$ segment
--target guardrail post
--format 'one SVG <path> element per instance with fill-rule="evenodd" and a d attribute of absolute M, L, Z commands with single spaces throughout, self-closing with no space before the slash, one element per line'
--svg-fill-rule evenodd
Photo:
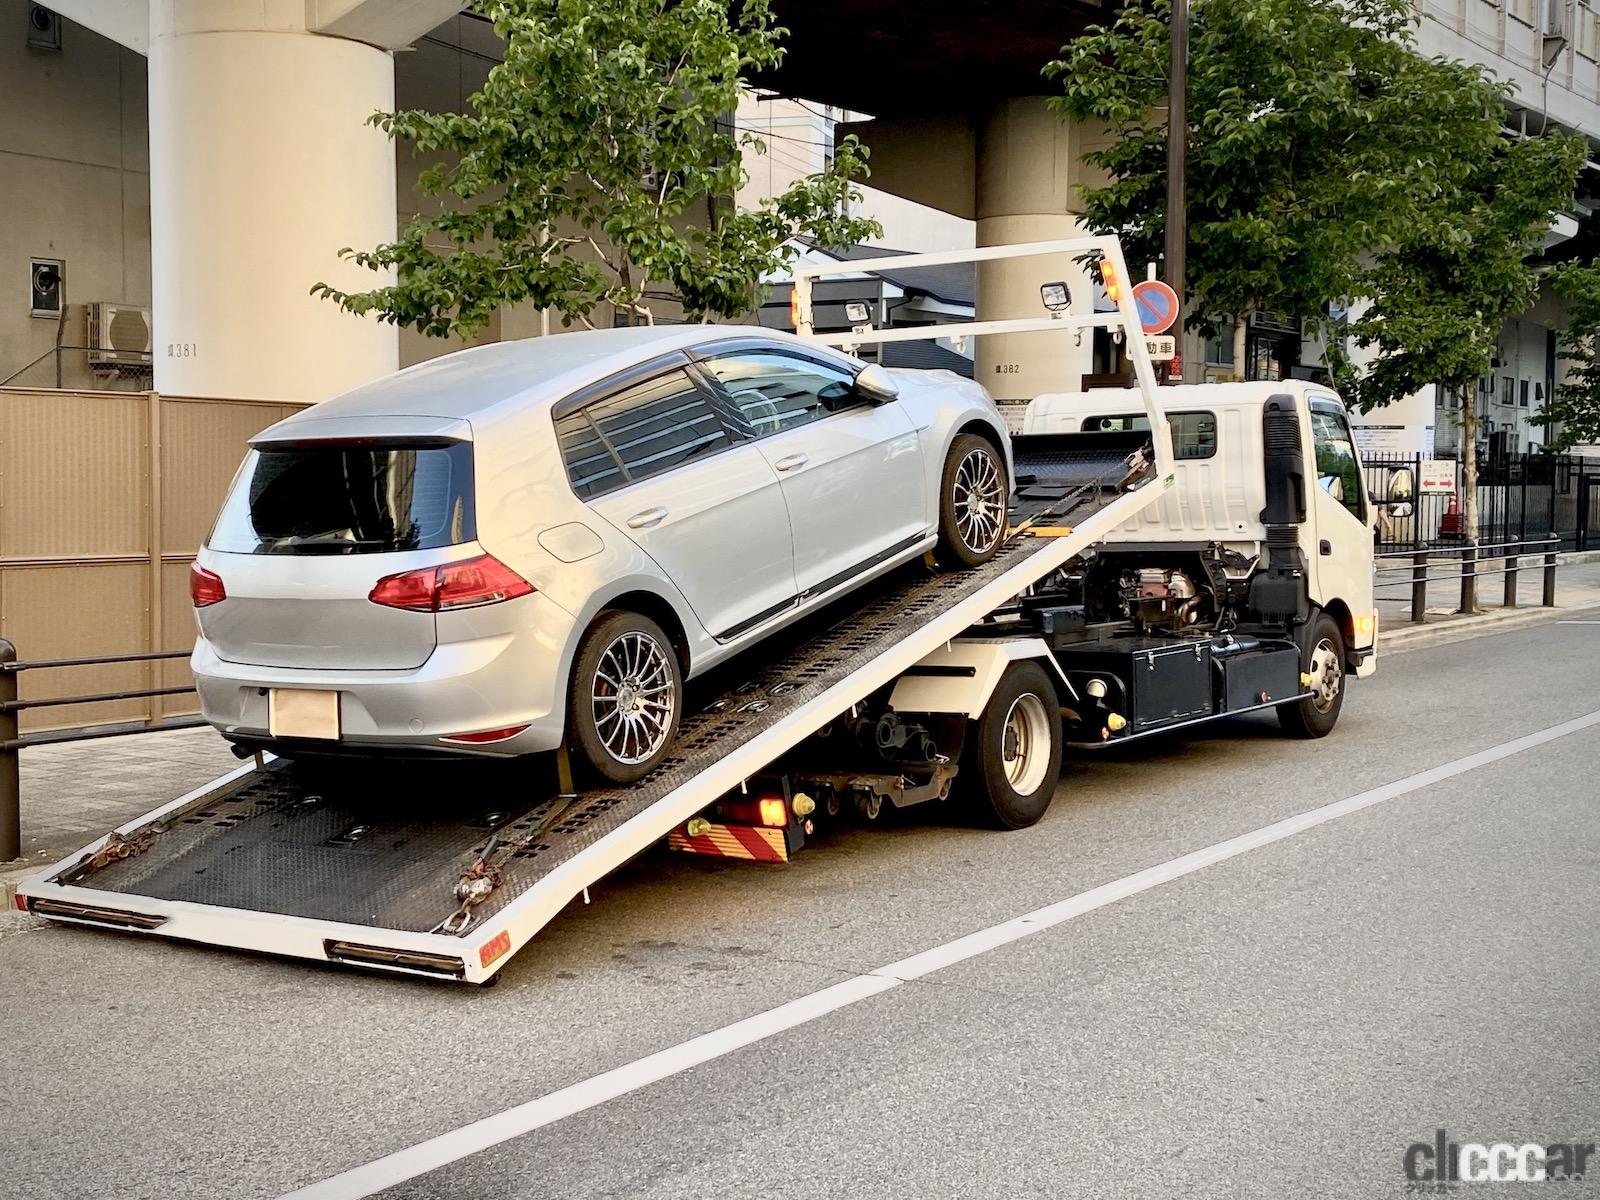
<path fill-rule="evenodd" d="M 13 747 L 0 750 L 0 861 L 19 859 L 21 855 L 20 822 L 20 785 L 19 752 Z M 0 742 L 15 742 L 19 736 L 17 711 L 10 706 L 18 699 L 17 673 L 3 668 L 17 660 L 16 647 L 8 640 L 0 638 Z"/>
<path fill-rule="evenodd" d="M 1505 560 L 1503 606 L 1509 608 L 1517 607 L 1518 601 L 1517 573 L 1520 560 L 1520 552 L 1506 555 Z"/>
<path fill-rule="evenodd" d="M 1474 542 L 1463 546 L 1461 559 L 1462 563 L 1459 612 L 1469 614 L 1476 610 L 1477 591 L 1476 586 L 1476 566 L 1478 554 L 1478 545 Z"/>
<path fill-rule="evenodd" d="M 1426 603 L 1428 556 L 1426 551 L 1418 550 L 1413 552 L 1411 618 L 1413 623 L 1424 623 L 1426 618 Z"/>
<path fill-rule="evenodd" d="M 1553 535 L 1547 545 L 1544 561 L 1542 604 L 1546 607 L 1556 607 L 1556 570 L 1558 558 L 1557 551 L 1560 542 Z"/>

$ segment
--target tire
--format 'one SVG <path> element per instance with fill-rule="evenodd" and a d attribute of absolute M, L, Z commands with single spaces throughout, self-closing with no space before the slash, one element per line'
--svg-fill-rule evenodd
<path fill-rule="evenodd" d="M 984 825 L 1011 830 L 1029 827 L 1042 817 L 1053 799 L 1061 768 L 1063 744 L 1058 695 L 1051 676 L 1036 662 L 1018 662 L 1006 670 L 980 717 L 972 722 L 959 776 L 969 810 Z"/>
<path fill-rule="evenodd" d="M 575 766 L 587 776 L 612 785 L 634 783 L 650 773 L 669 754 L 681 714 L 683 687 L 681 669 L 672 641 L 657 623 L 638 613 L 620 611 L 603 614 L 585 634 L 575 657 L 569 686 L 568 739 L 578 761 Z"/>
<path fill-rule="evenodd" d="M 954 439 L 942 470 L 939 506 L 939 536 L 935 557 L 948 566 L 973 567 L 993 559 L 1003 541 L 1010 488 L 1003 455 L 987 439 L 971 434 L 960 434 Z"/>
<path fill-rule="evenodd" d="M 1308 627 L 1302 650 L 1302 673 L 1312 676 L 1311 689 L 1315 694 L 1302 700 L 1280 706 L 1277 710 L 1281 727 L 1289 735 L 1305 738 L 1327 737 L 1337 723 L 1343 703 L 1345 672 L 1344 666 L 1345 648 L 1342 630 L 1338 622 L 1326 612 L 1318 612 Z"/>

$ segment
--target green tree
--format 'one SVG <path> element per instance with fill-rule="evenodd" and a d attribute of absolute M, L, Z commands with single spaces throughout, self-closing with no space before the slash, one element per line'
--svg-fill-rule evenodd
<path fill-rule="evenodd" d="M 1550 440 L 1551 449 L 1563 450 L 1581 442 L 1600 442 L 1600 345 L 1596 345 L 1600 327 L 1600 261 L 1565 263 L 1553 269 L 1549 277 L 1553 288 L 1563 301 L 1568 325 L 1557 334 L 1557 349 L 1568 370 L 1566 381 L 1556 387 L 1552 398 L 1534 420 L 1552 430 L 1558 424 L 1561 430 Z"/>
<path fill-rule="evenodd" d="M 1506 319 L 1526 309 L 1537 297 L 1540 278 L 1528 259 L 1539 251 L 1553 214 L 1572 200 L 1577 173 L 1588 154 L 1584 138 L 1564 135 L 1524 138 L 1502 133 L 1500 152 L 1479 163 L 1463 186 L 1436 199 L 1422 219 L 1401 240 L 1377 256 L 1359 291 L 1371 298 L 1370 306 L 1348 329 L 1357 346 L 1377 349 L 1377 357 L 1362 377 L 1348 371 L 1342 382 L 1344 393 L 1368 411 L 1435 384 L 1462 396 L 1463 515 L 1466 538 L 1478 540 L 1476 380 L 1489 372 L 1494 346 Z M 1462 597 L 1468 610 L 1476 608 L 1475 593 Z"/>
<path fill-rule="evenodd" d="M 492 21 L 507 50 L 462 114 L 407 111 L 374 114 L 372 124 L 439 161 L 422 172 L 419 187 L 442 202 L 440 214 L 412 219 L 392 244 L 340 254 L 376 271 L 395 271 L 395 283 L 354 294 L 320 282 L 311 289 L 354 313 L 366 313 L 434 336 L 473 335 L 484 327 L 497 307 L 525 302 L 559 310 L 567 321 L 588 324 L 596 307 L 607 302 L 639 324 L 652 320 L 648 300 L 669 288 L 691 317 L 746 312 L 755 301 L 761 274 L 784 265 L 786 240 L 800 233 L 833 247 L 881 233 L 877 223 L 849 215 L 854 180 L 866 174 L 866 151 L 851 137 L 838 142 L 830 165 L 752 211 L 731 211 L 727 203 L 744 181 L 741 148 L 762 143 L 729 127 L 743 75 L 775 67 L 783 54 L 768 0 L 746 0 L 733 14 L 724 0 L 482 0 L 473 7 Z"/>
<path fill-rule="evenodd" d="M 1234 319 L 1235 370 L 1244 375 L 1245 330 L 1252 311 L 1269 310 L 1300 316 L 1326 336 L 1326 305 L 1358 294 L 1367 253 L 1398 238 L 1433 196 L 1458 186 L 1463 174 L 1492 151 L 1501 121 L 1501 93 L 1474 67 L 1423 58 L 1411 50 L 1415 12 L 1407 0 L 1195 0 L 1191 14 L 1186 157 L 1189 324 L 1204 326 L 1224 313 Z M 1044 69 L 1064 87 L 1051 104 L 1064 117 L 1105 126 L 1111 137 L 1085 160 L 1109 174 L 1109 184 L 1084 191 L 1086 221 L 1101 232 L 1120 233 L 1131 261 L 1159 259 L 1164 237 L 1170 0 L 1130 4 L 1110 25 L 1092 27 Z"/>

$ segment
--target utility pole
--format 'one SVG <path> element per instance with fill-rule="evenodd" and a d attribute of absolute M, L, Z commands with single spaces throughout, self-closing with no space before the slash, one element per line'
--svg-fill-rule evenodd
<path fill-rule="evenodd" d="M 1168 383 L 1182 382 L 1186 253 L 1186 197 L 1185 174 L 1187 117 L 1186 110 L 1189 0 L 1172 0 L 1170 40 L 1171 50 L 1169 81 L 1166 220 L 1164 253 L 1166 281 L 1177 293 L 1179 309 L 1174 331 L 1179 352 L 1171 364 Z"/>

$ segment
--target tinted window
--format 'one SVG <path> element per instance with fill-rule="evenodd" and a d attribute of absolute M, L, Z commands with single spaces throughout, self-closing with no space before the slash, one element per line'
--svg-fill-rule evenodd
<path fill-rule="evenodd" d="M 671 469 L 697 457 L 716 452 L 732 443 L 706 396 L 682 371 L 675 371 L 596 402 L 556 420 L 557 433 L 572 486 L 579 497 L 588 498 Z"/>
<path fill-rule="evenodd" d="M 1217 421 L 1213 412 L 1168 412 L 1167 417 L 1172 430 L 1175 460 L 1205 459 L 1215 456 L 1217 449 Z M 1142 414 L 1086 417 L 1081 426 L 1084 432 L 1118 432 L 1149 431 L 1150 425 L 1148 417 Z"/>
<path fill-rule="evenodd" d="M 378 553 L 435 548 L 470 541 L 474 536 L 472 498 L 472 447 L 466 442 L 431 444 L 365 443 L 268 446 L 252 452 L 236 480 L 208 543 L 213 550 L 241 553 L 316 554 Z"/>
<path fill-rule="evenodd" d="M 1318 485 L 1335 498 L 1356 517 L 1365 520 L 1363 489 L 1357 458 L 1347 419 L 1342 410 L 1329 401 L 1313 401 L 1310 413 L 1314 444 Z"/>
<path fill-rule="evenodd" d="M 780 352 L 750 351 L 726 355 L 706 362 L 704 368 L 723 384 L 732 402 L 738 422 L 756 437 L 812 422 L 858 402 L 851 372 Z"/>

